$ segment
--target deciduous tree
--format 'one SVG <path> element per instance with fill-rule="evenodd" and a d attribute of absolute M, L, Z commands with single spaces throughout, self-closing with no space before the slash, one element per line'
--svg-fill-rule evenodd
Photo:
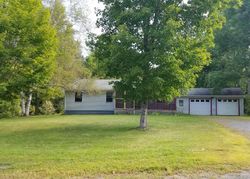
<path fill-rule="evenodd" d="M 79 41 L 74 37 L 76 33 L 71 22 L 77 19 L 76 14 L 79 14 L 78 21 L 83 18 L 83 14 L 75 12 L 76 13 L 67 14 L 62 0 L 47 0 L 43 1 L 50 10 L 52 24 L 56 30 L 56 36 L 58 41 L 58 45 L 56 57 L 56 65 L 55 72 L 50 82 L 49 87 L 40 90 L 36 93 L 34 102 L 36 109 L 36 114 L 41 112 L 39 107 L 44 103 L 48 102 L 49 100 L 53 101 L 54 106 L 60 106 L 63 102 L 64 90 L 72 90 L 72 84 L 76 81 L 82 78 L 87 78 L 89 75 L 89 71 L 84 65 L 84 60 L 81 54 L 81 46 Z M 70 4 L 71 9 L 80 8 L 76 5 L 72 8 Z M 55 110 L 62 112 L 60 108 Z M 80 12 L 80 9 L 76 10 Z M 81 13 L 83 10 L 81 8 Z"/>
<path fill-rule="evenodd" d="M 153 100 L 172 100 L 173 98 L 194 85 L 198 74 L 204 66 L 209 64 L 210 58 L 209 48 L 213 47 L 214 35 L 214 30 L 222 27 L 224 20 L 222 12 L 229 6 L 237 4 L 239 1 L 229 0 L 216 0 L 212 1 L 208 0 L 191 0 L 187 1 L 179 0 L 174 0 L 170 1 L 164 0 L 126 0 L 122 1 L 112 0 L 100 0 L 105 6 L 105 10 L 98 12 L 102 16 L 97 23 L 102 28 L 104 33 L 94 40 L 94 50 L 96 57 L 106 65 L 107 76 L 121 80 L 114 82 L 115 88 L 118 92 L 122 93 L 125 99 L 130 99 L 135 100 L 141 103 L 142 109 L 140 124 L 141 128 L 147 128 L 147 115 L 148 101 Z"/>
<path fill-rule="evenodd" d="M 52 22 L 56 30 L 57 37 L 58 41 L 58 49 L 56 59 L 56 70 L 53 76 L 52 84 L 61 88 L 65 89 L 69 88 L 72 83 L 76 80 L 80 79 L 88 75 L 88 70 L 84 66 L 83 61 L 83 57 L 81 56 L 81 52 L 80 43 L 74 39 L 74 31 L 71 24 L 68 20 L 65 10 L 64 6 L 60 0 L 50 0 L 50 7 Z"/>
<path fill-rule="evenodd" d="M 222 30 L 216 33 L 215 43 L 215 47 L 212 51 L 212 62 L 210 66 L 203 73 L 203 77 L 200 81 L 199 86 L 205 86 L 217 88 L 230 87 L 240 87 L 245 88 L 250 77 L 250 20 L 250 1 L 244 0 L 243 4 L 240 8 L 236 9 L 232 8 L 226 11 L 227 22 L 226 23 Z"/>
<path fill-rule="evenodd" d="M 4 85 L 4 92 L 10 99 L 20 94 L 22 101 L 22 114 L 28 116 L 33 92 L 47 85 L 51 78 L 54 71 L 55 65 L 56 44 L 57 44 L 55 29 L 53 27 L 51 23 L 49 10 L 42 5 L 41 1 L 37 0 L 1 0 L 0 3 L 0 59 L 0 83 Z"/>

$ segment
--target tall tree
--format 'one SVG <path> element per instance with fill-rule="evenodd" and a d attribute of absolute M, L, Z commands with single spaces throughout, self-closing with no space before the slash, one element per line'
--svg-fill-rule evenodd
<path fill-rule="evenodd" d="M 215 43 L 215 47 L 212 51 L 212 57 L 213 61 L 209 67 L 203 71 L 203 77 L 198 84 L 200 86 L 205 86 L 217 88 L 230 87 L 239 87 L 246 88 L 247 82 L 250 78 L 250 20 L 250 1 L 244 0 L 243 4 L 240 8 L 236 9 L 229 9 L 226 13 L 227 21 L 225 25 L 222 30 L 216 33 Z"/>
<path fill-rule="evenodd" d="M 98 58 L 96 58 L 94 53 L 93 53 L 89 55 L 84 62 L 84 63 L 86 67 L 89 71 L 90 74 L 92 78 L 105 78 L 106 76 L 105 64 L 100 63 L 103 61 L 98 61 Z"/>
<path fill-rule="evenodd" d="M 80 43 L 80 45 L 82 49 L 83 52 L 82 53 L 86 52 L 87 49 L 86 48 L 85 42 L 88 35 L 87 35 L 91 29 L 92 28 L 91 20 L 88 15 L 89 15 L 89 9 L 88 4 L 86 0 L 43 0 L 44 4 L 53 8 L 54 5 L 60 3 L 60 4 L 65 6 L 64 10 L 63 10 L 67 18 L 68 23 L 72 24 L 74 31 L 74 35 Z"/>
<path fill-rule="evenodd" d="M 83 59 L 81 55 L 81 50 L 79 42 L 74 39 L 74 31 L 71 24 L 68 19 L 66 14 L 65 9 L 61 1 L 62 0 L 50 0 L 50 9 L 51 13 L 52 23 L 55 28 L 57 33 L 56 33 L 58 41 L 58 49 L 56 59 L 56 70 L 52 82 L 53 85 L 65 89 L 69 88 L 74 81 L 84 77 L 88 75 L 87 71 L 83 64 Z"/>
<path fill-rule="evenodd" d="M 49 10 L 42 5 L 41 1 L 37 0 L 0 0 L 0 36 L 1 40 L 0 41 L 0 70 L 1 84 L 4 83 L 5 91 L 10 98 L 17 95 L 20 95 L 22 100 L 22 114 L 28 116 L 33 92 L 47 85 L 51 78 L 55 67 L 56 41 L 55 30 L 51 24 L 50 15 Z"/>
<path fill-rule="evenodd" d="M 72 87 L 72 83 L 77 80 L 82 78 L 88 76 L 89 70 L 86 69 L 83 62 L 83 58 L 81 54 L 81 49 L 80 42 L 74 38 L 75 33 L 72 23 L 69 19 L 71 18 L 67 14 L 62 0 L 47 0 L 42 2 L 50 9 L 52 25 L 53 25 L 56 31 L 56 36 L 58 41 L 58 45 L 56 57 L 56 66 L 55 71 L 49 85 L 51 87 L 47 88 L 41 89 L 36 93 L 35 98 L 33 102 L 36 110 L 36 114 L 40 114 L 40 107 L 43 103 L 47 104 L 49 100 L 54 102 L 54 106 L 60 106 L 60 104 L 63 104 L 63 96 L 64 90 L 68 90 Z M 57 112 L 60 109 L 56 108 Z"/>
<path fill-rule="evenodd" d="M 214 30 L 221 27 L 224 19 L 222 13 L 225 8 L 239 2 L 232 0 L 206 0 L 202 1 L 198 0 L 190 0 L 186 2 L 182 0 L 174 0 L 170 1 L 164 0 L 128 0 L 124 1 L 110 0 L 99 0 L 105 4 L 105 9 L 99 13 L 102 17 L 99 20 L 97 24 L 103 28 L 104 33 L 95 40 L 94 45 L 94 49 L 96 57 L 103 61 L 107 67 L 107 75 L 121 80 L 114 82 L 116 90 L 123 94 L 124 98 L 135 100 L 141 103 L 142 111 L 140 121 L 140 128 L 147 128 L 147 115 L 148 101 L 153 100 L 170 100 L 195 84 L 197 74 L 201 71 L 203 67 L 209 63 L 210 55 L 207 49 L 213 47 L 214 34 Z"/>

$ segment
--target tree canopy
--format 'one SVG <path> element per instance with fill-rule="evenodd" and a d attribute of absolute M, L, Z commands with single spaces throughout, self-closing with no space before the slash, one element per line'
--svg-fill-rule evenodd
<path fill-rule="evenodd" d="M 0 3 L 0 48 L 0 81 L 5 87 L 2 93 L 10 98 L 21 94 L 23 100 L 29 100 L 25 103 L 30 104 L 32 92 L 48 84 L 54 72 L 55 66 L 56 44 L 57 46 L 56 32 L 51 23 L 49 10 L 42 5 L 41 1 L 35 0 L 1 0 Z M 22 111 L 28 115 L 29 110 L 29 105 L 27 105 L 26 112 Z"/>
<path fill-rule="evenodd" d="M 197 86 L 204 86 L 217 88 L 230 87 L 240 87 L 245 88 L 250 77 L 250 30 L 250 3 L 248 0 L 244 0 L 243 5 L 238 9 L 234 9 L 232 8 L 226 11 L 226 15 L 227 21 L 225 25 L 221 31 L 217 31 L 215 41 L 215 47 L 212 51 L 212 61 L 211 65 L 204 70 L 198 82 Z"/>
<path fill-rule="evenodd" d="M 84 67 L 83 62 L 83 57 L 81 56 L 81 52 L 80 43 L 74 39 L 74 31 L 71 24 L 68 19 L 65 11 L 65 7 L 63 5 L 60 0 L 51 0 L 49 6 L 51 14 L 52 23 L 56 30 L 56 36 L 58 40 L 58 48 L 56 58 L 56 69 L 51 82 L 53 85 L 65 89 L 69 89 L 71 84 L 76 80 L 83 78 L 84 76 L 88 76 L 88 70 Z"/>
<path fill-rule="evenodd" d="M 179 0 L 168 1 L 164 0 L 127 0 L 123 1 L 109 0 L 100 0 L 105 6 L 105 10 L 98 12 L 102 16 L 97 23 L 105 32 L 94 41 L 94 47 L 95 55 L 101 63 L 105 65 L 107 76 L 121 80 L 115 82 L 115 88 L 118 92 L 122 93 L 125 99 L 130 99 L 140 101 L 143 107 L 143 114 L 141 120 L 141 128 L 147 127 L 143 116 L 146 116 L 147 102 L 151 100 L 170 100 L 181 93 L 194 85 L 198 74 L 202 70 L 204 66 L 209 64 L 210 60 L 210 54 L 208 49 L 214 47 L 214 30 L 222 27 L 224 20 L 223 12 L 227 7 L 235 5 L 240 2 L 232 0 L 217 0 L 213 1 L 207 0 L 202 1 L 198 0 L 190 0 L 186 2 Z"/>

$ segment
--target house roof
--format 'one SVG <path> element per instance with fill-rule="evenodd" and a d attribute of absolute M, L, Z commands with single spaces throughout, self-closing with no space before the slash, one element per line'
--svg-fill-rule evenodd
<path fill-rule="evenodd" d="M 104 91 L 112 91 L 114 90 L 112 82 L 118 80 L 112 79 L 80 79 L 82 80 L 77 80 L 73 85 L 72 89 L 74 90 L 93 91 L 101 90 Z M 240 96 L 244 95 L 241 89 L 239 88 L 225 88 L 221 89 L 219 93 L 215 93 L 217 92 L 212 88 L 192 88 L 188 93 L 186 96 L 191 97 L 191 96 L 198 97 L 198 96 L 203 97 L 208 96 L 206 97 L 217 96 Z"/>
<path fill-rule="evenodd" d="M 113 90 L 113 84 L 112 86 L 111 82 L 116 80 L 102 79 L 80 79 L 82 80 L 77 80 L 73 85 L 73 89 L 76 90 L 93 91 L 100 90 L 105 91 L 109 91 Z"/>
<path fill-rule="evenodd" d="M 108 90 L 106 91 L 110 90 L 113 90 L 113 85 L 111 84 L 110 83 L 115 80 L 109 80 L 103 79 L 101 80 L 95 80 L 95 82 L 94 83 L 97 88 L 101 90 Z"/>
<path fill-rule="evenodd" d="M 217 92 L 212 88 L 194 88 L 190 90 L 187 95 L 187 96 L 191 97 L 189 96 L 240 96 L 244 95 L 241 89 L 239 88 L 224 88 L 222 89 L 218 92 Z"/>

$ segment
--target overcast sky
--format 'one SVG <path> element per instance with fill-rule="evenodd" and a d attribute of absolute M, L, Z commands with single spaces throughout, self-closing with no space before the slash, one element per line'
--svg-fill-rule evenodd
<path fill-rule="evenodd" d="M 98 28 L 95 26 L 95 23 L 97 19 L 95 12 L 95 10 L 96 8 L 101 9 L 103 8 L 103 5 L 99 3 L 98 4 L 98 0 L 87 0 L 90 11 L 89 19 L 90 19 L 93 25 L 92 32 L 98 33 L 98 34 L 100 33 L 100 29 L 96 29 Z"/>
<path fill-rule="evenodd" d="M 98 3 L 98 0 L 81 0 L 78 2 L 81 2 L 82 8 L 87 12 L 86 15 L 88 19 L 88 24 L 87 22 L 88 29 L 91 33 L 100 34 L 101 32 L 101 30 L 97 28 L 95 24 L 97 19 L 96 14 L 95 15 L 96 8 L 101 9 L 105 8 L 104 7 L 103 4 Z M 77 37 L 76 38 L 81 41 L 82 47 L 82 53 L 85 58 L 88 54 L 89 56 L 89 51 L 85 43 L 85 42 L 87 39 L 87 33 L 84 33 Z M 64 0 L 66 7 L 67 7 L 70 0 Z M 183 0 L 184 3 L 187 3 L 188 0 Z"/>
<path fill-rule="evenodd" d="M 73 0 L 73 2 L 80 2 L 80 4 L 79 4 L 85 15 L 87 19 L 86 18 L 86 22 L 74 24 L 74 29 L 77 31 L 75 39 L 81 42 L 82 50 L 82 54 L 84 57 L 88 56 L 90 52 L 85 43 L 87 41 L 88 33 L 94 33 L 98 35 L 101 33 L 101 30 L 97 28 L 95 24 L 96 24 L 97 17 L 96 16 L 96 8 L 101 9 L 103 8 L 103 5 L 99 3 L 98 4 L 98 0 Z M 71 0 L 63 0 L 64 4 L 65 5 L 67 10 L 69 10 Z"/>

